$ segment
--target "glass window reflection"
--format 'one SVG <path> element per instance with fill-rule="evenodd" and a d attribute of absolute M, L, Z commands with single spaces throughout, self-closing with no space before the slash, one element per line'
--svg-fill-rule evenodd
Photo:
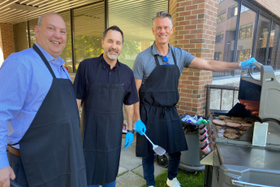
<path fill-rule="evenodd" d="M 216 31 L 217 35 L 216 35 L 214 59 L 220 61 L 234 62 L 233 61 L 234 47 L 235 43 L 236 25 L 237 16 L 235 16 L 238 12 L 238 3 L 234 0 L 224 0 L 224 2 L 218 5 L 218 12 L 221 12 L 227 15 L 227 19 L 224 20 L 226 21 L 220 22 L 217 26 Z M 231 75 L 231 71 L 228 71 L 224 72 L 213 72 L 213 77 L 226 76 Z"/>
<path fill-rule="evenodd" d="M 29 47 L 32 47 L 35 42 L 35 31 L 34 31 L 36 24 L 37 26 L 38 19 L 39 18 L 31 20 L 29 22 L 29 26 L 30 38 L 30 42 L 31 46 Z"/>
<path fill-rule="evenodd" d="M 67 41 L 66 46 L 63 52 L 60 56 L 65 62 L 64 66 L 67 67 L 69 72 L 73 72 L 72 61 L 72 54 L 71 37 L 71 26 L 70 15 L 70 11 L 64 11 L 66 12 L 59 13 L 62 17 L 64 20 L 66 25 L 67 37 Z"/>
<path fill-rule="evenodd" d="M 22 23 L 15 24 L 14 27 L 14 32 L 15 48 L 15 52 L 18 52 L 28 48 L 29 47 L 28 38 L 28 33 L 27 26 L 26 22 L 22 22 Z"/>
<path fill-rule="evenodd" d="M 270 20 L 261 15 L 260 15 L 258 23 L 257 36 L 256 42 L 256 46 L 255 57 L 258 62 L 265 64 L 266 51 L 268 39 Z"/>
<path fill-rule="evenodd" d="M 252 52 L 253 43 L 254 35 L 253 30 L 254 32 L 254 28 L 256 17 L 256 12 L 243 5 L 241 7 L 241 12 L 239 26 L 239 33 L 237 47 L 236 60 L 237 62 L 241 62 L 251 58 Z M 240 70 L 235 70 L 235 73 L 236 75 L 240 74 Z"/>
<path fill-rule="evenodd" d="M 129 3 L 125 3 L 121 4 L 120 1 L 108 0 L 108 7 L 109 27 L 113 25 L 117 25 L 123 31 L 124 35 L 124 42 L 121 54 L 118 59 L 123 63 L 127 65 L 132 68 L 135 59 L 139 52 L 144 50 L 149 47 L 153 43 L 154 39 L 152 32 L 152 19 L 157 11 L 168 11 L 168 1 L 164 0 L 150 1 L 129 1 Z"/>
<path fill-rule="evenodd" d="M 269 50 L 267 61 L 267 65 L 271 65 L 274 69 L 277 69 L 277 65 L 278 65 L 278 69 L 280 68 L 279 63 L 280 65 L 280 58 L 279 60 L 280 55 L 278 51 L 278 57 L 277 54 L 277 47 L 279 39 L 280 25 L 273 22 L 272 27 L 271 33 L 270 33 Z"/>
<path fill-rule="evenodd" d="M 79 63 L 83 60 L 87 58 L 91 58 L 100 56 L 103 52 L 101 42 L 102 38 L 102 34 L 105 29 L 104 6 L 104 2 L 100 2 L 84 7 L 78 8 L 73 10 L 74 18 L 73 16 L 74 22 L 74 57 L 75 71 L 77 70 Z"/>

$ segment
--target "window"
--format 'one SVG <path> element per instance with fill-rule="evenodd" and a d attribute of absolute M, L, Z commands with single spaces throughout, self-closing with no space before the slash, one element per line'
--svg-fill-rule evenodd
<path fill-rule="evenodd" d="M 131 3 L 120 3 L 120 1 L 112 0 L 108 0 L 108 8 L 109 26 L 116 25 L 120 27 L 124 34 L 124 42 L 121 53 L 118 59 L 123 63 L 127 64 L 131 69 L 138 53 L 144 50 L 149 47 L 153 43 L 154 39 L 152 32 L 152 19 L 158 11 L 168 11 L 168 1 L 164 0 L 150 1 L 131 1 Z"/>
<path fill-rule="evenodd" d="M 257 36 L 256 42 L 256 46 L 255 57 L 258 62 L 265 64 L 266 53 L 267 51 L 267 46 L 269 30 L 270 20 L 267 18 L 261 15 L 260 15 L 258 23 Z"/>
<path fill-rule="evenodd" d="M 223 41 L 224 33 L 224 32 L 217 34 L 216 37 L 215 43 L 221 43 Z"/>
<path fill-rule="evenodd" d="M 251 24 L 247 25 L 240 27 L 239 34 L 239 39 L 250 38 L 252 37 L 252 30 L 253 26 L 254 25 Z"/>
<path fill-rule="evenodd" d="M 238 50 L 237 53 L 237 61 L 240 62 L 244 61 L 250 58 L 251 58 L 251 50 L 250 49 L 247 49 L 243 50 Z"/>
<path fill-rule="evenodd" d="M 225 17 L 226 13 L 228 16 L 232 13 L 233 15 L 234 11 L 234 7 L 238 8 L 237 4 L 238 5 L 236 1 L 232 0 L 224 0 L 224 3 L 218 5 L 218 12 L 220 12 L 221 13 L 217 16 L 224 17 L 224 21 L 221 25 L 216 27 L 216 31 L 217 35 L 216 34 L 215 48 L 214 59 L 216 60 L 229 62 L 233 62 L 233 58 L 235 42 L 236 28 L 236 20 L 237 16 L 236 16 L 231 19 L 225 19 Z M 213 72 L 213 77 L 218 77 L 231 75 L 231 71 L 227 71 L 223 72 Z M 229 11 L 233 10 L 233 13 Z M 228 10 L 227 14 L 226 10 Z"/>
<path fill-rule="evenodd" d="M 242 5 L 241 8 L 241 13 L 243 13 L 250 10 L 248 7 Z"/>
<path fill-rule="evenodd" d="M 219 23 L 225 21 L 226 17 L 226 11 L 222 11 L 224 12 L 219 13 L 217 19 L 217 23 Z"/>
<path fill-rule="evenodd" d="M 69 10 L 61 13 L 59 13 L 62 17 L 64 20 L 66 24 L 67 40 L 67 42 L 64 50 L 60 56 L 65 62 L 64 66 L 67 67 L 69 72 L 73 72 L 72 56 L 71 33 L 70 12 Z"/>
<path fill-rule="evenodd" d="M 241 4 L 241 10 L 240 19 L 238 20 L 238 9 L 240 1 L 238 0 L 224 0 L 224 3 L 218 5 L 218 12 L 219 12 L 217 21 L 224 21 L 224 23 L 216 27 L 216 34 L 215 48 L 214 59 L 229 62 L 238 62 L 243 61 L 249 59 L 252 55 L 253 51 L 254 37 L 254 29 L 256 29 L 256 23 L 255 25 L 257 12 L 248 7 Z M 241 70 L 234 70 L 236 71 L 217 72 L 213 72 L 213 77 L 217 77 L 231 75 L 239 75 Z M 228 19 L 224 20 L 225 16 L 225 12 Z M 235 25 L 239 25 L 237 29 Z M 237 22 L 238 21 L 240 22 L 237 24 Z"/>
<path fill-rule="evenodd" d="M 31 20 L 29 22 L 29 26 L 30 38 L 30 42 L 31 46 L 29 47 L 32 47 L 35 42 L 35 31 L 34 31 L 36 24 L 37 26 L 38 19 L 39 18 Z"/>
<path fill-rule="evenodd" d="M 27 26 L 26 22 L 22 22 L 24 23 L 19 23 L 14 25 L 14 33 L 15 47 L 15 51 L 18 52 L 28 48 L 29 45 L 28 40 L 28 33 Z"/>
<path fill-rule="evenodd" d="M 225 0 L 219 0 L 218 3 L 220 3 L 224 1 Z"/>
<path fill-rule="evenodd" d="M 280 25 L 273 22 L 272 27 L 272 29 L 270 34 L 269 47 L 269 51 L 266 64 L 269 65 L 271 65 L 276 71 L 277 67 L 277 63 L 278 65 L 278 69 L 280 68 L 279 63 L 279 52 L 277 57 L 277 51 L 278 39 L 280 38 L 278 38 L 280 30 Z"/>
<path fill-rule="evenodd" d="M 238 12 L 238 4 L 237 4 L 233 5 L 233 6 L 228 8 L 228 19 L 232 18 L 233 17 L 237 16 Z"/>
<path fill-rule="evenodd" d="M 280 53 L 280 43 L 277 45 L 279 45 L 278 48 L 278 52 L 277 51 L 276 56 L 277 58 L 275 60 L 275 66 L 274 64 L 275 70 L 280 70 L 280 55 L 279 57 Z M 278 41 L 279 43 L 279 40 Z M 278 57 L 277 55 L 278 54 Z"/>
<path fill-rule="evenodd" d="M 214 60 L 221 61 L 222 59 L 222 52 L 215 52 L 214 55 Z"/>
<path fill-rule="evenodd" d="M 79 8 L 73 10 L 74 34 L 74 68 L 77 70 L 80 62 L 85 59 L 90 58 L 96 57 L 100 56 L 103 52 L 103 50 L 101 42 L 103 33 L 105 29 L 105 25 L 104 2 L 99 2 L 94 4 L 87 6 Z"/>
<path fill-rule="evenodd" d="M 235 61 L 239 62 L 244 61 L 250 58 L 252 54 L 253 40 L 253 29 L 255 24 L 256 14 L 257 13 L 252 10 L 251 10 L 243 5 L 242 4 L 241 9 L 248 9 L 248 10 L 240 15 L 239 28 L 238 38 L 237 45 L 236 59 Z M 235 70 L 234 73 L 234 75 L 240 75 L 241 71 L 239 70 Z"/>

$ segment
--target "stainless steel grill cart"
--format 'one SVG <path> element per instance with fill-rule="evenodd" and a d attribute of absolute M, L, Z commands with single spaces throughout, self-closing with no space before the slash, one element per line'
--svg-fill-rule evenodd
<path fill-rule="evenodd" d="M 275 77 L 274 72 L 271 66 L 264 66 L 259 63 L 253 63 L 260 71 L 260 79 L 258 80 L 251 75 L 249 70 L 243 70 L 241 74 L 238 99 L 249 101 L 260 101 L 256 112 L 257 116 L 251 116 L 251 111 L 247 110 L 243 104 L 237 103 L 227 114 L 227 116 L 243 117 L 253 117 L 257 120 L 245 133 L 235 140 L 228 139 L 221 136 L 216 124 L 212 123 L 215 118 L 215 114 L 209 114 L 211 121 L 208 126 L 211 130 L 211 147 L 213 151 L 201 160 L 201 164 L 207 165 L 205 169 L 205 179 L 204 184 L 208 187 L 222 187 L 245 186 L 251 187 L 256 186 L 280 186 L 280 86 Z"/>

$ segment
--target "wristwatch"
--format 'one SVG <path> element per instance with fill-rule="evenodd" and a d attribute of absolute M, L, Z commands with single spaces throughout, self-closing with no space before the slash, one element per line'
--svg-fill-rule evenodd
<path fill-rule="evenodd" d="M 132 133 L 134 133 L 134 129 L 132 130 L 127 130 L 127 132 Z"/>

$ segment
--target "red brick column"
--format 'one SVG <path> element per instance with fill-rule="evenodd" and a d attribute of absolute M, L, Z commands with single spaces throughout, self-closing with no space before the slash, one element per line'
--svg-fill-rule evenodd
<path fill-rule="evenodd" d="M 0 41 L 2 41 L 0 45 L 2 49 L 3 53 L 3 56 L 5 60 L 11 53 L 15 52 L 14 39 L 13 25 L 12 24 L 0 23 L 0 31 L 1 29 L 0 35 L 1 39 Z"/>
<path fill-rule="evenodd" d="M 207 59 L 214 59 L 217 14 L 218 0 L 169 0 L 169 12 L 172 16 L 173 20 L 173 27 L 174 31 L 170 44 L 176 47 L 180 47 L 197 57 Z M 192 114 L 203 115 L 205 114 L 206 98 L 206 93 L 205 84 L 212 84 L 212 72 L 199 70 L 188 68 L 184 68 L 179 83 L 180 100 L 178 103 L 177 107 L 179 114 Z"/>

